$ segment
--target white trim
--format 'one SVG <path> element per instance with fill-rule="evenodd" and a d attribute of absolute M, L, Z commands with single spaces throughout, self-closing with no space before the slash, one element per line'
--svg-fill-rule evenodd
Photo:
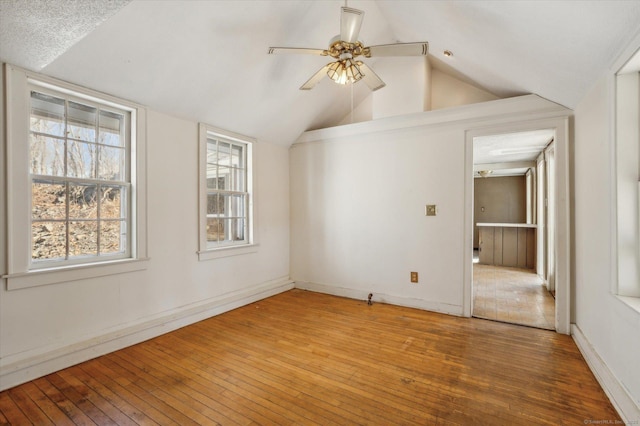
<path fill-rule="evenodd" d="M 595 349 L 584 335 L 576 324 L 572 324 L 571 329 L 572 337 L 598 382 L 625 424 L 636 424 L 640 419 L 640 407 L 636 403 L 620 381 L 616 378 L 607 365 L 600 357 Z"/>
<path fill-rule="evenodd" d="M 474 178 L 473 155 L 473 138 L 465 131 L 464 150 L 464 208 L 462 229 L 464 234 L 462 261 L 463 269 L 462 297 L 463 313 L 464 317 L 471 317 L 473 313 L 473 266 L 474 232 Z"/>
<path fill-rule="evenodd" d="M 522 120 L 525 116 L 529 119 L 539 119 L 556 117 L 559 115 L 566 114 L 567 108 L 535 95 L 526 95 L 481 103 L 483 108 L 478 109 L 478 104 L 465 105 L 454 108 L 449 108 L 384 118 L 370 121 L 304 132 L 291 147 L 295 147 L 298 144 L 322 141 L 326 142 L 332 139 L 355 135 L 362 135 L 423 126 L 442 126 L 464 121 L 468 128 L 479 127 L 484 123 L 495 124 L 499 121 L 506 123 Z"/>
<path fill-rule="evenodd" d="M 198 200 L 198 260 L 202 261 L 257 252 L 258 248 L 257 227 L 257 189 L 255 151 L 257 139 L 219 128 L 203 123 L 198 124 L 198 189 L 199 193 Z M 207 192 L 206 177 L 207 139 L 209 135 L 217 136 L 221 138 L 241 143 L 245 146 L 246 151 L 247 191 L 248 195 L 246 240 L 238 244 L 231 244 L 216 246 L 210 246 L 207 240 L 206 227 Z"/>
<path fill-rule="evenodd" d="M 144 341 L 183 327 L 291 289 L 295 286 L 287 276 L 260 284 L 241 290 L 181 307 L 151 318 L 146 318 L 136 323 L 130 323 L 126 326 L 87 340 L 63 347 L 41 349 L 35 354 L 20 354 L 4 358 L 0 362 L 0 391 L 1 391 L 76 364 Z"/>
<path fill-rule="evenodd" d="M 146 166 L 146 109 L 140 105 L 16 67 L 5 63 L 6 142 L 7 232 L 7 256 L 6 275 L 1 277 L 7 280 L 7 289 L 11 290 L 140 270 L 146 268 L 147 252 Z M 99 258 L 90 263 L 70 263 L 61 264 L 52 261 L 49 266 L 35 268 L 31 266 L 30 198 L 23 195 L 30 192 L 30 182 L 28 168 L 22 160 L 28 158 L 28 144 L 15 141 L 28 141 L 29 93 L 30 84 L 47 88 L 65 94 L 129 111 L 131 131 L 129 143 L 129 153 L 131 192 L 131 209 L 128 220 L 130 244 L 129 257 L 117 260 L 105 256 L 104 260 Z"/>
<path fill-rule="evenodd" d="M 463 311 L 462 306 L 427 301 L 422 299 L 410 298 L 373 292 L 372 302 L 384 303 L 393 305 L 420 309 L 428 311 L 458 316 L 463 316 Z M 346 288 L 335 285 L 315 283 L 302 281 L 295 281 L 295 288 L 320 293 L 353 299 L 367 301 L 369 292 L 368 291 Z"/>
<path fill-rule="evenodd" d="M 571 211 L 570 182 L 571 176 L 569 150 L 569 125 L 568 121 L 571 111 L 565 108 L 559 109 L 546 100 L 549 105 L 549 111 L 531 115 L 510 116 L 510 121 L 477 127 L 470 125 L 466 127 L 465 143 L 465 211 L 463 228 L 465 232 L 464 249 L 464 281 L 463 299 L 465 316 L 472 316 L 472 293 L 473 267 L 472 250 L 473 230 L 471 217 L 473 209 L 473 139 L 478 136 L 484 136 L 496 134 L 513 133 L 542 129 L 555 129 L 556 163 L 556 254 L 557 258 L 556 267 L 556 332 L 564 334 L 570 334 L 570 320 L 571 256 L 571 224 L 570 217 Z"/>
<path fill-rule="evenodd" d="M 200 261 L 209 260 L 227 257 L 247 254 L 259 252 L 258 251 L 259 244 L 247 244 L 240 246 L 225 246 L 213 249 L 198 251 L 198 257 Z"/>
<path fill-rule="evenodd" d="M 30 271 L 4 275 L 0 278 L 7 279 L 7 290 L 14 290 L 59 283 L 93 278 L 110 275 L 132 272 L 146 269 L 148 265 L 148 258 L 140 259 L 124 259 L 97 263 L 73 265 L 44 269 L 35 269 Z"/>
<path fill-rule="evenodd" d="M 640 49 L 640 30 L 638 30 L 630 43 L 626 46 L 622 47 L 618 55 L 609 68 L 607 74 L 609 136 L 610 140 L 609 146 L 610 179 L 610 196 L 609 209 L 611 218 L 610 225 L 610 261 L 612 266 L 610 269 L 611 278 L 610 283 L 610 292 L 615 295 L 618 295 L 619 272 L 618 221 L 618 163 L 617 159 L 618 153 L 616 105 L 617 105 L 616 93 L 616 89 L 617 74 L 624 66 Z"/>

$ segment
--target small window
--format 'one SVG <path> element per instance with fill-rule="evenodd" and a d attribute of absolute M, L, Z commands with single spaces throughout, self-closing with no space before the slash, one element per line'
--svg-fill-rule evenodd
<path fill-rule="evenodd" d="M 225 248 L 247 246 L 253 244 L 252 201 L 252 139 L 216 129 L 202 124 L 200 137 L 201 149 L 201 204 L 200 213 L 201 219 L 200 252 Z"/>

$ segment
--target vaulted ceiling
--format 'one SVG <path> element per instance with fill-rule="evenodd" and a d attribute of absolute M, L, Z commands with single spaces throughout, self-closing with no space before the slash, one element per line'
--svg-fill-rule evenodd
<path fill-rule="evenodd" d="M 329 60 L 323 57 L 266 55 L 269 46 L 326 48 L 331 37 L 338 33 L 341 1 L 269 0 L 244 1 L 60 0 L 1 0 L 0 5 L 0 60 L 146 105 L 150 108 L 284 145 L 292 143 L 305 130 L 335 124 L 350 111 L 351 91 L 326 79 L 308 93 L 297 88 Z M 347 5 L 366 11 L 360 38 L 368 45 L 427 40 L 435 63 L 500 97 L 533 93 L 573 109 L 640 28 L 640 1 L 407 1 L 396 0 L 350 1 Z M 368 94 L 366 86 L 357 84 L 354 93 L 356 103 Z M 452 58 L 441 56 L 444 50 L 455 52 Z M 367 60 L 373 69 L 377 60 Z M 394 90 L 392 84 L 380 90 Z"/>

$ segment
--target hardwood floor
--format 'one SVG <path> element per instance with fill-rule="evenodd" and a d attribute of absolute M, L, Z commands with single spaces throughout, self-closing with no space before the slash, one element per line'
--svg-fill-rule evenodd
<path fill-rule="evenodd" d="M 0 423 L 45 425 L 116 424 L 328 425 L 469 424 L 511 425 L 526 424 L 584 424 L 586 420 L 620 420 L 570 337 L 548 331 L 471 318 L 461 318 L 377 303 L 373 304 L 298 290 L 292 290 L 47 376 L 0 393 Z"/>
<path fill-rule="evenodd" d="M 545 287 L 541 278 L 532 271 L 523 269 L 488 265 L 475 264 L 473 268 L 473 293 L 474 300 L 473 313 L 475 317 L 531 326 L 555 331 L 555 300 Z"/>

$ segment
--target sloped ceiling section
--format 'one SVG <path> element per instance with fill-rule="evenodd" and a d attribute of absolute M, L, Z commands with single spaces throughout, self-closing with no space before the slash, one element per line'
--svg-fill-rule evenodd
<path fill-rule="evenodd" d="M 326 48 L 331 37 L 338 33 L 341 1 L 269 0 L 242 1 L 66 0 L 0 0 L 0 60 L 147 105 L 151 108 L 288 146 L 305 130 L 336 124 L 351 108 L 370 93 L 357 83 L 353 91 L 325 79 L 310 92 L 297 90 L 309 77 L 329 61 L 324 57 L 266 55 L 269 46 Z M 428 40 L 431 53 L 456 74 L 497 95 L 506 97 L 533 92 L 572 109 L 637 31 L 640 20 L 640 1 L 452 1 L 352 0 L 347 5 L 366 11 L 360 38 L 368 45 Z M 441 54 L 445 48 L 454 52 L 454 57 L 447 61 Z M 375 71 L 375 60 L 366 60 Z M 394 90 L 392 84 L 380 90 Z"/>
<path fill-rule="evenodd" d="M 32 1 L 18 0 L 1 0 L 0 5 L 0 59 L 33 70 L 39 71 L 67 50 L 131 0 L 88 1 L 80 0 L 36 0 Z"/>

